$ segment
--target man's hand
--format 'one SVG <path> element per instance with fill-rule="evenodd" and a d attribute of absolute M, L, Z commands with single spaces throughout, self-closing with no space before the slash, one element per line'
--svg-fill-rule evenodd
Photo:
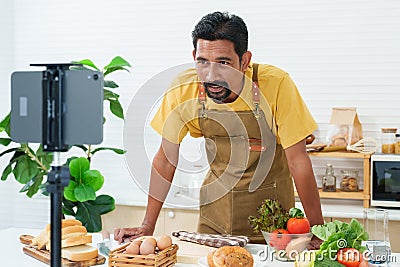
<path fill-rule="evenodd" d="M 118 243 L 119 244 L 128 242 L 142 236 L 150 236 L 152 235 L 154 230 L 153 230 L 149 227 L 147 225 L 143 225 L 139 227 L 129 228 L 116 228 L 114 231 L 114 238 Z"/>

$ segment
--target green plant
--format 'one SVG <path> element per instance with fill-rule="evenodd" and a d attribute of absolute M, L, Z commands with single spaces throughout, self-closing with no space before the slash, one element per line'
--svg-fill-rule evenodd
<path fill-rule="evenodd" d="M 63 213 L 67 215 L 72 215 L 82 222 L 89 232 L 97 232 L 101 230 L 101 215 L 112 211 L 115 207 L 114 199 L 110 196 L 106 195 L 96 195 L 96 192 L 103 186 L 104 178 L 98 170 L 90 170 L 90 164 L 93 157 L 97 152 L 104 151 L 111 151 L 117 154 L 125 154 L 123 149 L 107 147 L 95 147 L 92 145 L 73 145 L 69 148 L 77 147 L 83 151 L 85 157 L 79 157 L 73 156 L 67 159 L 65 165 L 69 166 L 71 177 L 70 185 L 64 189 L 63 208 Z M 0 157 L 12 155 L 8 163 L 4 169 L 1 176 L 2 181 L 6 180 L 11 174 L 14 176 L 15 180 L 23 185 L 19 192 L 24 193 L 30 198 L 40 191 L 42 194 L 47 195 L 45 178 L 50 170 L 50 166 L 53 159 L 53 153 L 43 151 L 42 145 L 35 145 L 23 143 L 16 143 L 11 140 L 10 135 L 10 112 L 0 123 L 0 132 L 7 137 L 0 137 L 0 145 L 10 147 L 0 153 Z M 125 60 L 118 55 L 107 65 L 101 70 L 89 59 L 73 62 L 80 63 L 84 66 L 76 66 L 70 68 L 72 69 L 88 69 L 102 71 L 104 78 L 108 75 L 116 71 L 124 70 L 129 72 L 130 64 Z M 108 102 L 110 110 L 116 117 L 124 119 L 124 114 L 123 109 L 119 101 L 119 95 L 114 91 L 119 87 L 117 83 L 111 80 L 104 79 L 104 101 Z"/>
<path fill-rule="evenodd" d="M 270 233 L 277 229 L 286 229 L 286 225 L 289 218 L 289 214 L 281 205 L 277 200 L 271 199 L 265 199 L 262 203 L 257 210 L 257 216 L 250 215 L 248 219 L 255 233 L 259 233 L 260 231 L 264 231 Z"/>

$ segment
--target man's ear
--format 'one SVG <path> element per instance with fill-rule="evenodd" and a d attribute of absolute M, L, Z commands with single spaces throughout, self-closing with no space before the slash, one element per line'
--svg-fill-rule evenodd
<path fill-rule="evenodd" d="M 252 57 L 252 53 L 250 51 L 246 51 L 243 55 L 242 57 L 241 64 L 241 69 L 242 71 L 246 71 L 248 66 L 250 62 Z"/>
<path fill-rule="evenodd" d="M 194 49 L 192 52 L 193 59 L 195 60 L 196 52 Z"/>

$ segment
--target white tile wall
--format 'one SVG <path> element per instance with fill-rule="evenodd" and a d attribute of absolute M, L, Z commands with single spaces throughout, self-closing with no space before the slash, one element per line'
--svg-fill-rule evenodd
<path fill-rule="evenodd" d="M 116 74 L 112 77 L 120 84 L 121 101 L 126 110 L 135 94 L 149 78 L 171 66 L 190 62 L 192 48 L 190 34 L 193 27 L 202 15 L 215 10 L 227 10 L 242 16 L 247 23 L 250 35 L 250 46 L 254 61 L 273 64 L 288 71 L 298 86 L 303 97 L 321 127 L 317 134 L 322 138 L 333 106 L 356 106 L 364 129 L 364 136 L 379 137 L 379 129 L 384 126 L 400 127 L 400 91 L 400 2 L 396 0 L 352 0 L 324 1 L 314 0 L 298 1 L 294 0 L 274 1 L 213 1 L 153 0 L 142 2 L 126 0 L 109 1 L 101 0 L 83 1 L 17 0 L 1 2 L 0 7 L 0 28 L 2 35 L 0 46 L 0 114 L 6 114 L 9 108 L 9 75 L 14 70 L 28 69 L 29 63 L 50 62 L 65 62 L 87 58 L 93 59 L 98 65 L 103 66 L 115 55 L 120 55 L 133 64 L 132 72 Z M 7 223 L 21 225 L 28 219 L 34 223 L 46 219 L 47 207 L 43 199 L 21 200 L 24 196 L 17 193 L 20 186 L 13 181 L 0 184 L 0 217 L 11 217 L 6 223 L 0 219 L 0 227 L 5 227 Z M 106 184 L 103 191 L 111 194 L 120 202 L 145 198 L 145 194 L 138 189 L 125 165 L 124 157 L 106 152 L 95 157 L 93 167 L 100 169 L 106 178 Z M 106 122 L 104 146 L 123 147 L 123 121 L 111 118 Z M 148 165 L 158 145 L 159 137 L 146 138 Z M 186 152 L 189 159 L 195 150 L 189 145 Z M 148 166 L 142 165 L 143 173 L 148 172 Z M 5 166 L 6 162 L 0 161 L 0 167 Z M 143 127 L 139 125 L 137 131 L 143 131 Z M 154 92 L 148 92 L 149 98 Z"/>

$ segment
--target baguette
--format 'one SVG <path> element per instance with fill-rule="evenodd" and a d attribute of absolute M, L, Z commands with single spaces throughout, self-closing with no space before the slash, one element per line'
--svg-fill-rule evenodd
<path fill-rule="evenodd" d="M 61 251 L 61 257 L 66 258 L 69 260 L 74 261 L 83 261 L 92 259 L 97 257 L 98 255 L 98 249 L 94 247 L 87 245 L 78 245 L 80 246 L 76 246 L 65 248 L 64 247 Z"/>
<path fill-rule="evenodd" d="M 83 236 L 79 236 L 69 237 L 65 239 L 61 240 L 61 248 L 71 247 L 74 246 L 87 244 L 92 242 L 92 236 L 90 235 L 81 235 Z M 46 245 L 46 249 L 50 251 L 51 246 L 51 242 L 48 242 Z"/>

